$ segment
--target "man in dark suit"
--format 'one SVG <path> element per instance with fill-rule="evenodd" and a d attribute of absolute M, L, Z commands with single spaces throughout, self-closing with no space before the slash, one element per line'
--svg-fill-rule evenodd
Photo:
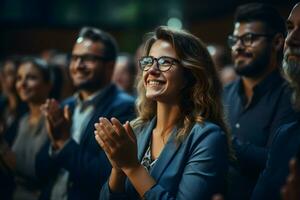
<path fill-rule="evenodd" d="M 294 122 L 286 124 L 279 128 L 273 143 L 271 147 L 266 167 L 260 176 L 252 196 L 252 200 L 260 200 L 271 199 L 273 200 L 280 199 L 280 190 L 283 185 L 284 184 L 289 172 L 289 166 L 288 164 L 290 159 L 295 156 L 300 149 L 300 117 L 298 114 L 298 117 Z M 293 101 L 295 109 L 300 110 L 300 4 L 298 3 L 291 12 L 286 22 L 287 32 L 287 36 L 285 42 L 284 55 L 283 68 L 286 78 L 290 83 L 294 90 Z M 284 199 L 294 199 L 288 197 L 295 197 L 295 199 L 299 199 L 299 189 L 296 188 L 300 185 L 288 188 L 293 190 L 286 192 Z M 288 178 L 288 185 L 297 183 L 297 181 L 293 180 L 295 174 L 291 174 L 294 175 Z M 289 195 L 288 192 L 295 192 L 295 194 Z M 300 154 L 298 152 L 298 160 Z M 296 173 L 293 169 L 292 173 Z M 298 197 L 294 196 L 298 194 Z"/>
<path fill-rule="evenodd" d="M 54 99 L 49 100 L 42 106 L 42 110 L 47 119 L 47 121 L 50 143 L 42 149 L 37 158 L 36 169 L 39 177 L 48 183 L 40 198 L 43 199 L 59 200 L 72 199 L 98 199 L 100 190 L 102 185 L 107 179 L 110 173 L 111 167 L 107 158 L 104 152 L 96 143 L 94 136 L 94 124 L 100 117 L 104 116 L 108 118 L 115 117 L 119 118 L 123 122 L 134 118 L 134 99 L 118 89 L 111 81 L 117 53 L 117 49 L 115 41 L 109 34 L 95 28 L 82 28 L 72 51 L 70 66 L 70 74 L 74 84 L 77 89 L 77 93 L 63 103 L 65 109 L 62 109 Z"/>

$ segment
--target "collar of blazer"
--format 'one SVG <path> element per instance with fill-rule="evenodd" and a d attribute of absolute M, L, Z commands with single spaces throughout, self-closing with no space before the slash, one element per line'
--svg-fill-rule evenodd
<path fill-rule="evenodd" d="M 151 175 L 157 182 L 164 170 L 175 155 L 181 144 L 177 144 L 175 140 L 177 129 L 178 128 L 174 128 L 172 131 L 171 135 L 168 140 L 168 141 L 162 151 L 151 171 Z M 155 116 L 150 122 L 146 124 L 144 128 L 141 132 L 137 134 L 138 150 L 138 159 L 141 161 L 148 146 L 149 142 L 151 138 L 152 132 L 156 124 L 157 119 Z"/>

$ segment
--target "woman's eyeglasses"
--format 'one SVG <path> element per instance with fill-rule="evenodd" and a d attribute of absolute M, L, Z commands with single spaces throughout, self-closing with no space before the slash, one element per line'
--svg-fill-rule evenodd
<path fill-rule="evenodd" d="M 176 63 L 180 63 L 180 61 L 174 58 L 166 56 L 158 57 L 160 58 L 155 58 L 152 56 L 145 56 L 140 59 L 139 60 L 139 64 L 140 68 L 144 71 L 148 71 L 153 65 L 156 60 L 156 63 L 158 64 L 155 65 L 159 71 L 164 72 L 168 71 L 171 67 L 172 66 Z"/>

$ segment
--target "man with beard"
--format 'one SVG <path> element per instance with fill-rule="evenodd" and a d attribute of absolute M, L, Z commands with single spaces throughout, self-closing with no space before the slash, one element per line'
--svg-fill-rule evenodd
<path fill-rule="evenodd" d="M 289 172 L 289 160 L 296 155 L 300 147 L 300 115 L 296 120 L 279 128 L 273 143 L 271 147 L 266 167 L 260 176 L 252 196 L 252 200 L 260 200 L 271 199 L 273 200 L 280 199 L 280 189 L 283 185 Z M 294 106 L 296 110 L 300 110 L 300 4 L 298 3 L 292 10 L 286 22 L 288 33 L 285 42 L 284 55 L 283 68 L 285 76 L 294 90 L 293 99 Z M 285 195 L 285 198 L 289 199 L 289 195 Z M 300 159 L 300 154 L 298 153 L 297 158 Z M 293 191 L 298 193 L 299 196 L 299 191 Z M 298 166 L 300 163 L 298 159 Z"/>
<path fill-rule="evenodd" d="M 282 124 L 293 121 L 296 118 L 290 102 L 291 92 L 284 80 L 280 75 L 279 69 L 282 58 L 282 51 L 286 29 L 284 21 L 276 10 L 268 5 L 255 3 L 240 6 L 237 10 L 235 15 L 234 28 L 233 34 L 228 37 L 228 43 L 232 50 L 232 54 L 235 70 L 241 78 L 226 86 L 224 90 L 224 104 L 232 133 L 232 142 L 236 155 L 237 161 L 233 163 L 230 170 L 229 185 L 229 199 L 249 199 L 260 172 L 264 169 L 268 153 L 268 149 L 273 139 L 275 131 Z"/>
<path fill-rule="evenodd" d="M 54 99 L 48 99 L 41 109 L 47 119 L 50 142 L 37 156 L 36 170 L 39 177 L 48 181 L 49 185 L 45 189 L 40 199 L 62 200 L 69 199 L 88 200 L 98 199 L 100 190 L 102 185 L 107 179 L 110 173 L 111 167 L 104 151 L 100 149 L 94 137 L 94 124 L 99 118 L 104 116 L 108 118 L 117 117 L 124 123 L 134 117 L 134 99 L 118 89 L 111 81 L 117 54 L 117 49 L 115 41 L 109 34 L 95 28 L 87 27 L 81 30 L 73 49 L 71 57 L 70 68 L 70 75 L 77 90 L 76 94 L 64 102 L 64 111 Z"/>

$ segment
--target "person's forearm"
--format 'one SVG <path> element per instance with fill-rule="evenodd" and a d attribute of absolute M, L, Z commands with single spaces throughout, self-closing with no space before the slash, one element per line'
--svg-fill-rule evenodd
<path fill-rule="evenodd" d="M 133 168 L 123 169 L 122 169 L 141 197 L 143 197 L 146 192 L 153 187 L 156 183 L 156 182 L 150 175 L 146 169 L 145 169 L 141 164 Z"/>
<path fill-rule="evenodd" d="M 109 180 L 109 187 L 112 192 L 121 193 L 123 193 L 125 190 L 125 184 L 126 176 L 123 172 L 123 171 L 112 168 L 111 174 Z"/>

